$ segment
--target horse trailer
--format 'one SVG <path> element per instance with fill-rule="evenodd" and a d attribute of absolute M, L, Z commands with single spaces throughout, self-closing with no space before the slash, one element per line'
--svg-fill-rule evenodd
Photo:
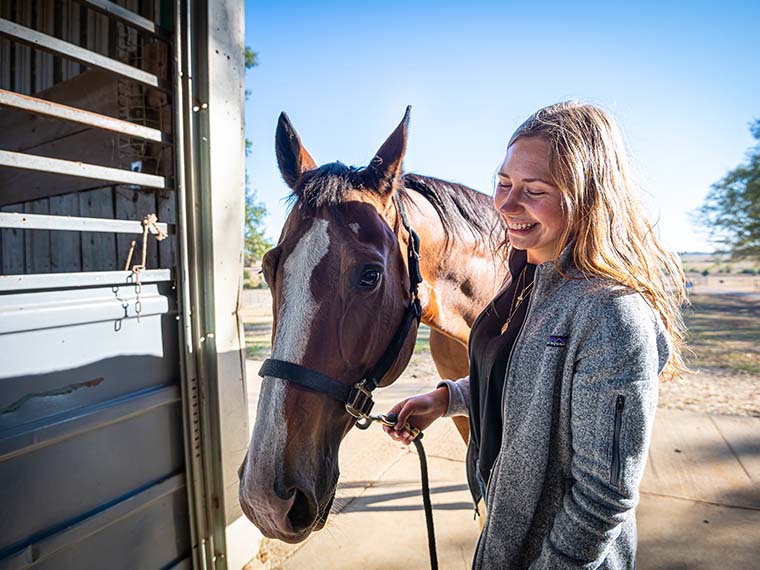
<path fill-rule="evenodd" d="M 242 268 L 244 195 L 243 86 L 244 71 L 243 2 L 235 0 L 0 0 L 0 363 L 0 569 L 238 569 L 256 553 L 258 532 L 243 518 L 237 501 L 238 471 L 249 437 L 244 366 L 244 341 L 238 315 Z"/>

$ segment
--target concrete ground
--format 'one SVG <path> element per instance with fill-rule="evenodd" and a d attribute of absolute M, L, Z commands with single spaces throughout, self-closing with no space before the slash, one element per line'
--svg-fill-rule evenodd
<path fill-rule="evenodd" d="M 760 568 L 760 418 L 723 416 L 660 409 L 657 416 L 648 467 L 641 489 L 641 501 L 638 509 L 639 541 L 637 564 L 638 570 L 723 570 Z M 390 440 L 378 426 L 365 431 L 352 430 L 341 446 L 341 478 L 333 511 L 326 527 L 298 546 L 263 539 L 258 557 L 245 566 L 250 570 L 347 570 L 352 569 L 404 570 L 429 568 L 425 525 L 420 488 L 419 464 L 413 447 L 408 448 Z M 465 448 L 451 421 L 440 420 L 427 431 L 423 439 L 428 457 L 440 570 L 469 568 L 479 530 L 466 484 L 463 461 Z M 377 391 L 376 411 L 385 411 L 402 398 L 431 389 L 430 379 L 404 377 L 391 387 Z M 258 362 L 247 361 L 251 412 L 255 413 L 259 385 Z"/>

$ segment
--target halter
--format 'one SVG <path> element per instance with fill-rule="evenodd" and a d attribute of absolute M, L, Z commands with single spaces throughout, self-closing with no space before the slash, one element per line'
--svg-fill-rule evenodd
<path fill-rule="evenodd" d="M 408 267 L 410 282 L 411 301 L 405 312 L 404 317 L 388 347 L 375 365 L 360 381 L 353 385 L 347 385 L 334 378 L 300 365 L 272 358 L 265 360 L 259 372 L 259 376 L 280 378 L 316 392 L 322 393 L 343 403 L 347 412 L 356 419 L 356 425 L 361 429 L 367 429 L 373 421 L 379 421 L 390 426 L 396 425 L 383 415 L 376 416 L 370 415 L 374 402 L 371 395 L 397 358 L 407 338 L 413 322 L 419 323 L 421 315 L 421 306 L 418 295 L 418 286 L 423 281 L 419 265 L 419 236 L 411 226 L 402 200 L 397 194 L 394 199 L 404 227 L 409 234 L 408 251 Z"/>

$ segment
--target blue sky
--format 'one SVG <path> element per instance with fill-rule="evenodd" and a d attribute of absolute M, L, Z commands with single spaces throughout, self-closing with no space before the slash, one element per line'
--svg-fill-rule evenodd
<path fill-rule="evenodd" d="M 760 35 L 755 27 L 760 20 L 760 2 L 626 2 L 552 2 L 530 3 L 422 1 L 315 2 L 246 0 L 246 44 L 258 52 L 260 65 L 247 73 L 246 134 L 254 146 L 246 164 L 251 186 L 268 209 L 267 231 L 275 241 L 285 220 L 287 188 L 279 175 L 274 152 L 274 135 L 279 112 L 286 111 L 318 164 L 339 160 L 347 164 L 364 165 L 399 122 L 408 103 L 413 109 L 404 169 L 464 183 L 489 195 L 510 134 L 530 113 L 547 104 L 573 97 L 600 104 L 612 112 L 621 126 L 631 152 L 645 204 L 665 244 L 678 251 L 711 251 L 706 232 L 691 223 L 690 215 L 701 203 L 710 186 L 741 161 L 752 141 L 747 125 L 760 115 Z"/>

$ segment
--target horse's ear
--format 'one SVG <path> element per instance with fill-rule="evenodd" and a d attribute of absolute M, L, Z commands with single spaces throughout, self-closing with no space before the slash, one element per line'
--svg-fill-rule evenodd
<path fill-rule="evenodd" d="M 303 173 L 316 168 L 316 163 L 306 150 L 286 113 L 282 112 L 279 117 L 276 133 L 276 154 L 279 168 L 284 180 L 291 189 L 295 189 Z"/>
<path fill-rule="evenodd" d="M 399 176 L 405 151 L 411 106 L 407 106 L 405 114 L 401 122 L 380 148 L 364 172 L 365 184 L 383 194 L 390 192 L 393 188 L 393 181 Z"/>

